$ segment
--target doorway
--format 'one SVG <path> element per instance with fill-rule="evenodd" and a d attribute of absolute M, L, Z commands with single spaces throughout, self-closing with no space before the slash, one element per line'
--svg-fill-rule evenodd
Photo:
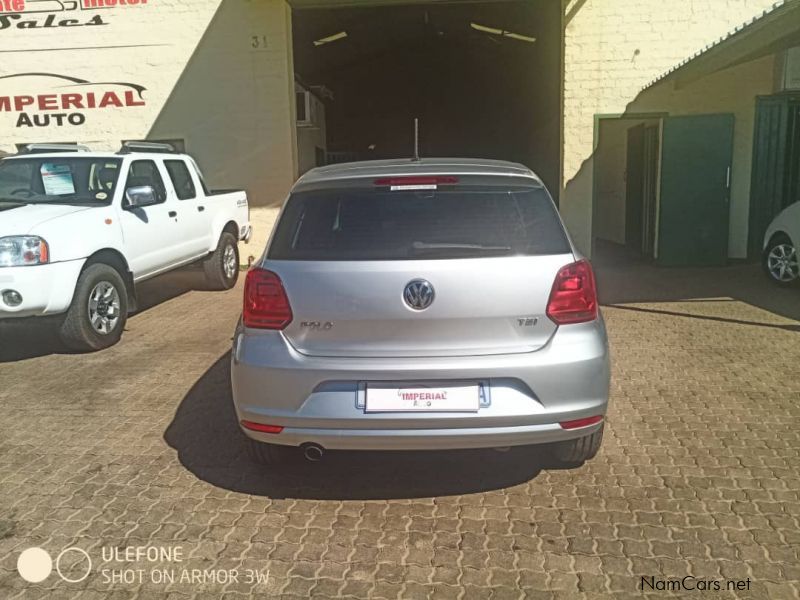
<path fill-rule="evenodd" d="M 631 250 L 651 259 L 655 257 L 658 194 L 660 146 L 660 126 L 658 122 L 649 121 L 641 123 L 629 128 L 627 132 L 626 179 L 626 246 Z"/>
<path fill-rule="evenodd" d="M 558 194 L 560 178 L 561 47 L 562 41 L 560 3 L 547 0 L 522 0 L 502 2 L 431 3 L 353 8 L 297 9 L 293 11 L 294 64 L 297 77 L 324 99 L 328 162 L 412 157 L 414 148 L 414 118 L 419 119 L 420 154 L 424 157 L 464 157 L 508 160 L 525 164 L 540 176 L 554 195 Z"/>
<path fill-rule="evenodd" d="M 631 261 L 648 261 L 654 258 L 656 249 L 660 142 L 660 117 L 632 116 L 602 118 L 598 120 L 597 141 L 594 160 L 593 248 L 606 256 Z"/>

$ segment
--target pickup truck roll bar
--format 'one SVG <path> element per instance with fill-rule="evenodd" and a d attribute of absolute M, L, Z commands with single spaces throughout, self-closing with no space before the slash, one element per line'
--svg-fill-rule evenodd
<path fill-rule="evenodd" d="M 128 154 L 140 152 L 145 153 L 162 153 L 177 154 L 175 147 L 170 144 L 140 141 L 124 141 L 118 154 Z"/>

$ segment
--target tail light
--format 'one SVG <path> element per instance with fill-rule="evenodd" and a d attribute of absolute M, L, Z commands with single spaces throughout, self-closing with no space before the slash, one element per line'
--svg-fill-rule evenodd
<path fill-rule="evenodd" d="M 598 315 L 598 306 L 595 279 L 593 271 L 589 261 L 582 260 L 561 268 L 557 275 L 550 296 L 546 313 L 548 317 L 558 325 L 581 323 L 596 320 Z"/>
<path fill-rule="evenodd" d="M 279 434 L 284 430 L 284 426 L 279 426 L 273 425 L 256 423 L 251 421 L 243 420 L 239 423 L 245 428 L 254 431 L 264 433 L 275 434 Z"/>
<path fill-rule="evenodd" d="M 278 275 L 270 271 L 258 268 L 253 268 L 247 274 L 245 283 L 243 317 L 244 326 L 251 328 L 281 330 L 291 323 L 293 315 L 287 295 L 281 280 Z"/>
<path fill-rule="evenodd" d="M 601 415 L 563 422 L 560 423 L 561 428 L 568 430 L 576 429 L 590 426 L 599 423 L 603 420 L 603 416 Z"/>

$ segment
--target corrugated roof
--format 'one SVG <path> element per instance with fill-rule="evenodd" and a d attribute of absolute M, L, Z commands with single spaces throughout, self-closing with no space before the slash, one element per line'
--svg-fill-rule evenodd
<path fill-rule="evenodd" d="M 795 5 L 800 4 L 800 0 L 779 0 L 770 7 L 746 22 L 736 27 L 725 35 L 716 40 L 682 61 L 669 70 L 653 80 L 641 89 L 643 90 L 648 88 L 665 79 L 689 63 L 705 55 L 719 46 L 730 41 L 746 32 L 753 26 L 757 24 L 767 17 L 771 17 L 775 15 L 776 11 Z"/>

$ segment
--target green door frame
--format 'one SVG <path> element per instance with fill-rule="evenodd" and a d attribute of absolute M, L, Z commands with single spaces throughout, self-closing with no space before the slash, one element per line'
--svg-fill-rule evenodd
<path fill-rule="evenodd" d="M 597 190 L 596 186 L 597 178 L 597 162 L 594 158 L 598 149 L 601 123 L 605 120 L 651 120 L 656 119 L 660 120 L 670 115 L 666 112 L 643 112 L 639 113 L 595 113 L 593 117 L 593 144 L 591 158 L 592 156 L 592 184 L 590 236 L 591 253 L 594 257 L 595 243 L 596 237 L 594 233 L 595 229 L 597 205 Z"/>

